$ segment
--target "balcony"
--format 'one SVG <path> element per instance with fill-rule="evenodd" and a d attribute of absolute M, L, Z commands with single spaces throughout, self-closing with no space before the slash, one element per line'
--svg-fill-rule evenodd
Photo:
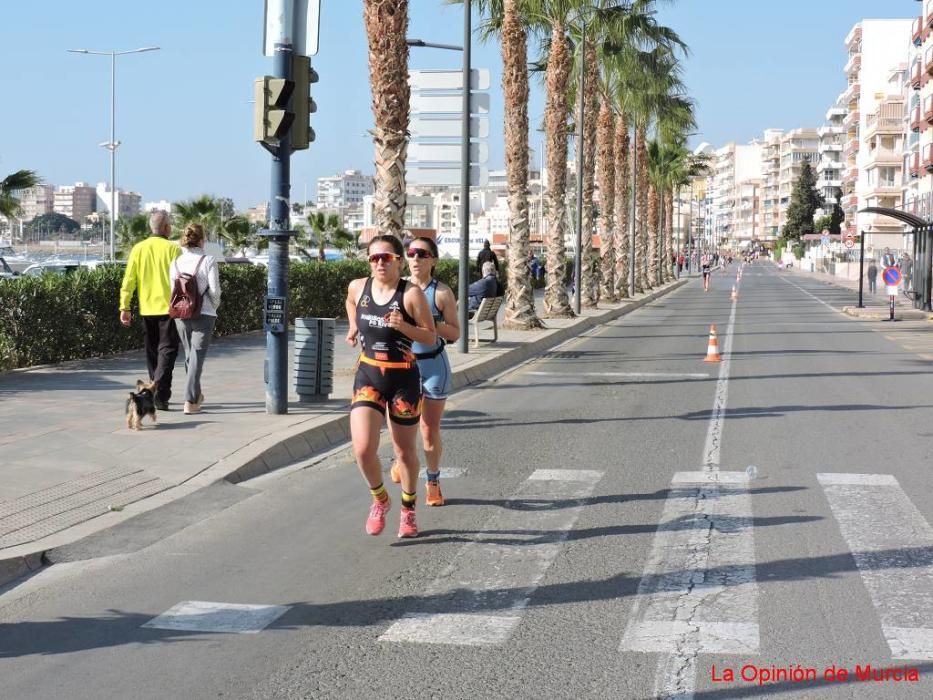
<path fill-rule="evenodd" d="M 869 183 L 867 186 L 867 191 L 862 194 L 869 197 L 876 196 L 885 196 L 890 197 L 901 193 L 902 186 L 898 178 L 886 180 L 882 180 L 875 183 Z"/>
<path fill-rule="evenodd" d="M 842 187 L 842 179 L 821 179 L 817 181 L 816 185 L 818 189 L 827 189 L 831 188 L 838 189 Z"/>
<path fill-rule="evenodd" d="M 922 150 L 922 167 L 928 172 L 933 171 L 933 144 L 926 144 Z"/>
<path fill-rule="evenodd" d="M 857 80 L 849 83 L 848 87 L 844 94 L 844 102 L 848 104 L 858 99 L 860 92 L 860 84 Z"/>
<path fill-rule="evenodd" d="M 902 163 L 903 156 L 902 152 L 880 147 L 867 150 L 868 156 L 866 167 L 887 165 L 896 166 Z"/>
<path fill-rule="evenodd" d="M 923 38 L 924 26 L 922 17 L 917 17 L 912 24 L 912 41 L 915 46 L 920 46 L 922 42 Z"/>
<path fill-rule="evenodd" d="M 894 135 L 903 133 L 904 121 L 902 118 L 894 117 L 885 117 L 879 118 L 877 113 L 873 113 L 866 116 L 865 134 L 866 140 L 876 135 Z"/>
<path fill-rule="evenodd" d="M 852 46 L 861 39 L 862 33 L 862 26 L 860 22 L 854 25 L 846 37 L 845 42 L 846 47 L 851 49 Z"/>
<path fill-rule="evenodd" d="M 847 141 L 844 151 L 844 155 L 848 157 L 852 156 L 858 152 L 859 148 L 859 144 L 858 139 L 853 138 Z"/>
<path fill-rule="evenodd" d="M 861 66 L 861 56 L 860 52 L 852 52 L 844 68 L 844 72 L 848 75 L 859 70 Z"/>
<path fill-rule="evenodd" d="M 914 132 L 919 132 L 921 124 L 921 109 L 918 105 L 918 107 L 914 109 L 911 116 L 910 125 L 910 130 Z"/>
<path fill-rule="evenodd" d="M 911 155 L 909 159 L 909 173 L 911 177 L 918 177 L 920 169 L 920 156 L 919 152 Z"/>
<path fill-rule="evenodd" d="M 926 3 L 926 26 L 929 28 L 933 28 L 933 0 L 931 0 Z"/>
<path fill-rule="evenodd" d="M 917 60 L 913 65 L 911 69 L 910 82 L 911 86 L 914 90 L 918 90 L 921 88 L 923 80 L 922 81 L 923 74 L 921 61 Z"/>
<path fill-rule="evenodd" d="M 847 127 L 852 128 L 857 125 L 860 119 L 860 114 L 859 110 L 849 111 L 846 117 L 844 123 Z"/>
<path fill-rule="evenodd" d="M 933 122 L 933 95 L 928 95 L 923 102 L 922 108 L 923 119 L 928 123 Z"/>

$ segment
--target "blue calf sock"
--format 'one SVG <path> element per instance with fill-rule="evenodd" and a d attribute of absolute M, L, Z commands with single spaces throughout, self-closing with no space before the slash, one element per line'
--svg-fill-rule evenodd
<path fill-rule="evenodd" d="M 440 473 L 439 469 L 437 472 L 431 472 L 426 470 L 426 476 L 428 482 L 437 482 L 439 478 Z"/>

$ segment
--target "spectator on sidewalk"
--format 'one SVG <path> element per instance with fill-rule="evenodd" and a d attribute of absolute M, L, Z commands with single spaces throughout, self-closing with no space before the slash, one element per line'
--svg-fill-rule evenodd
<path fill-rule="evenodd" d="M 491 298 L 502 295 L 504 291 L 501 284 L 497 279 L 496 270 L 492 262 L 484 262 L 482 268 L 483 277 L 479 280 L 469 285 L 468 292 L 468 310 L 473 313 L 478 309 L 483 299 L 487 298 Z"/>
<path fill-rule="evenodd" d="M 533 251 L 529 251 L 528 265 L 529 269 L 529 273 L 532 279 L 538 279 L 540 271 L 540 264 L 537 257 Z"/>
<path fill-rule="evenodd" d="M 868 281 L 870 295 L 876 293 L 876 282 L 878 274 L 878 266 L 873 258 L 869 260 L 869 264 L 866 271 L 866 277 Z"/>
<path fill-rule="evenodd" d="M 481 271 L 485 262 L 492 262 L 497 274 L 499 270 L 499 264 L 498 259 L 494 251 L 491 250 L 490 244 L 490 240 L 485 240 L 484 243 L 483 248 L 479 253 L 477 257 L 477 266 Z"/>
<path fill-rule="evenodd" d="M 178 245 L 168 240 L 171 230 L 169 215 L 163 211 L 152 212 L 149 221 L 151 235 L 133 247 L 129 255 L 120 291 L 120 321 L 125 328 L 131 326 L 132 318 L 130 308 L 134 293 L 138 294 L 140 313 L 143 322 L 144 342 L 149 379 L 158 383 L 155 405 L 158 410 L 167 410 L 172 391 L 172 375 L 178 352 L 179 339 L 175 323 L 168 315 L 171 288 L 169 284 L 169 269 L 172 262 L 181 253 Z"/>
<path fill-rule="evenodd" d="M 882 255 L 881 260 L 882 267 L 889 267 L 896 266 L 896 258 L 894 254 L 889 249 L 891 248 L 885 247 Z"/>
<path fill-rule="evenodd" d="M 912 273 L 912 261 L 908 253 L 904 253 L 898 265 L 902 276 L 902 284 L 904 292 L 908 292 L 910 289 Z"/>
<path fill-rule="evenodd" d="M 184 252 L 170 265 L 170 287 L 174 289 L 175 281 L 180 274 L 188 274 L 194 276 L 201 299 L 200 314 L 194 319 L 175 319 L 176 328 L 185 352 L 186 384 L 184 414 L 198 414 L 205 398 L 201 388 L 201 378 L 207 352 L 217 319 L 217 309 L 220 303 L 221 295 L 218 267 L 214 257 L 204 253 L 203 246 L 205 237 L 203 228 L 199 223 L 188 224 L 179 242 Z"/>

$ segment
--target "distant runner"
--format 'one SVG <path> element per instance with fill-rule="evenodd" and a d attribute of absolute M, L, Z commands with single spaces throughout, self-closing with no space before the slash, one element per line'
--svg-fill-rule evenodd
<path fill-rule="evenodd" d="M 704 291 L 708 291 L 710 282 L 711 256 L 708 254 L 704 254 L 701 259 L 701 267 L 703 278 Z"/>

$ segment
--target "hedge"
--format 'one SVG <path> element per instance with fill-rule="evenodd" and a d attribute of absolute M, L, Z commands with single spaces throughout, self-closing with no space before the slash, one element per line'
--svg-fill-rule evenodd
<path fill-rule="evenodd" d="M 66 275 L 51 274 L 0 281 L 0 371 L 85 358 L 98 357 L 141 348 L 143 344 L 142 329 L 137 320 L 128 330 L 119 323 L 118 301 L 122 269 L 106 266 L 93 271 L 82 270 Z M 297 316 L 343 317 L 347 286 L 351 279 L 369 274 L 369 266 L 365 261 L 347 261 L 291 263 L 289 279 L 289 322 Z M 222 336 L 257 330 L 262 328 L 262 300 L 266 291 L 267 270 L 263 267 L 240 265 L 220 265 L 220 273 L 223 295 L 215 335 Z M 457 260 L 441 260 L 436 275 L 456 292 L 458 275 Z M 139 316 L 135 298 L 132 310 L 135 319 Z M 475 266 L 471 261 L 471 279 L 475 277 Z"/>

